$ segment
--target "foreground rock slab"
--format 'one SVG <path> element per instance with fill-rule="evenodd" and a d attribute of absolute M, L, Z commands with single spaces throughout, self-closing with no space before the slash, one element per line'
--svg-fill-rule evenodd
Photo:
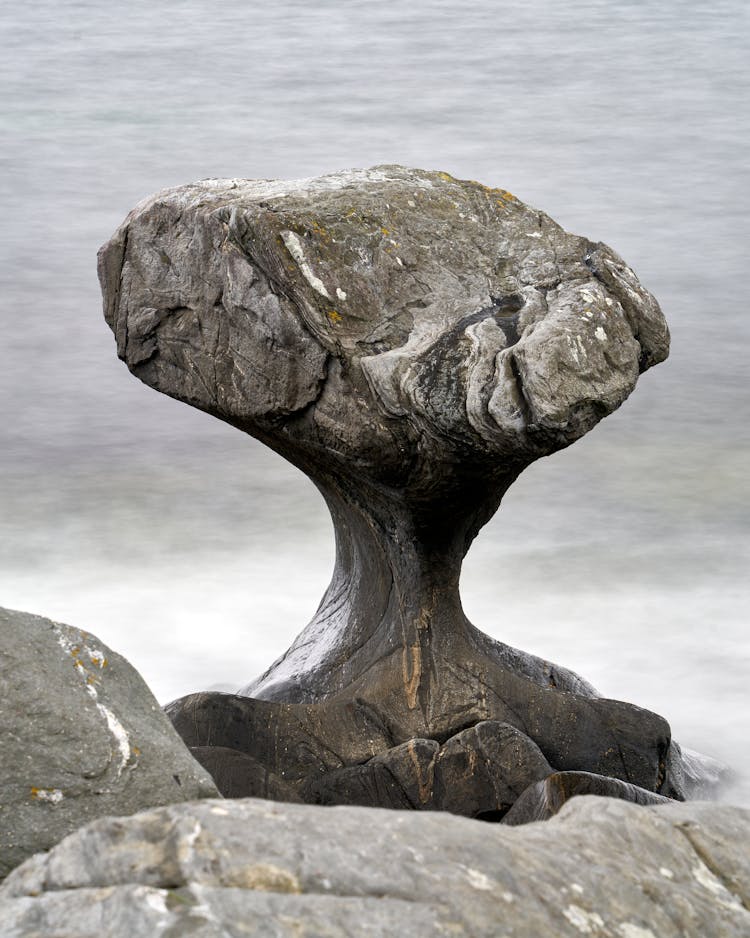
<path fill-rule="evenodd" d="M 0 890 L 0 918 L 5 938 L 113 938 L 191 936 L 198 938 L 374 938 L 446 936 L 473 938 L 582 938 L 740 938 L 750 934 L 750 811 L 703 803 L 642 807 L 611 799 L 586 796 L 570 800 L 552 820 L 514 829 L 441 814 L 344 807 L 324 808 L 256 800 L 212 801 L 158 808 L 126 819 L 101 819 L 69 837 L 48 854 L 32 858 L 10 876 Z"/>
<path fill-rule="evenodd" d="M 30 855 L 47 849 L 90 820 L 106 815 L 127 815 L 153 806 L 219 795 L 210 776 L 189 753 L 139 674 L 128 662 L 89 633 L 34 615 L 0 609 L 0 879 Z"/>

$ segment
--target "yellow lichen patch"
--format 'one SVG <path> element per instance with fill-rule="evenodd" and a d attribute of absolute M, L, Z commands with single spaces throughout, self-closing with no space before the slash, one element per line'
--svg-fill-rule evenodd
<path fill-rule="evenodd" d="M 379 228 L 381 232 L 384 236 L 388 236 L 390 233 L 389 229 L 388 229 L 384 227 Z"/>
<path fill-rule="evenodd" d="M 504 200 L 509 201 L 517 201 L 517 197 L 516 197 L 511 193 L 506 190 L 498 188 L 491 189 L 491 191 L 501 196 Z"/>
<path fill-rule="evenodd" d="M 450 181 L 450 182 L 454 181 L 454 177 L 447 173 L 442 171 L 436 173 L 438 177 L 446 181 Z"/>
<path fill-rule="evenodd" d="M 301 887 L 298 879 L 293 873 L 271 864 L 259 864 L 232 870 L 221 884 L 231 888 L 251 889 L 265 892 L 288 893 L 301 893 Z"/>
<path fill-rule="evenodd" d="M 334 309 L 329 310 L 327 314 L 329 319 L 334 323 L 338 323 L 342 321 L 342 316 Z"/>
<path fill-rule="evenodd" d="M 311 231 L 321 240 L 326 243 L 331 242 L 331 236 L 327 229 L 314 220 L 311 225 Z"/>

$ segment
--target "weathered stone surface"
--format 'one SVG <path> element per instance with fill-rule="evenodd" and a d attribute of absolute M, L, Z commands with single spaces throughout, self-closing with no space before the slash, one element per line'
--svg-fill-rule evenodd
<path fill-rule="evenodd" d="M 669 803 L 670 799 L 614 778 L 583 772 L 558 772 L 530 785 L 520 796 L 502 819 L 503 823 L 512 826 L 546 820 L 555 815 L 568 800 L 577 795 L 594 795 L 620 799 L 641 805 Z"/>
<path fill-rule="evenodd" d="M 140 676 L 129 663 L 89 633 L 37 616 L 0 609 L 0 878 L 30 855 L 48 848 L 85 823 L 102 815 L 126 815 L 151 806 L 215 796 L 219 793 L 209 776 L 191 756 Z"/>
<path fill-rule="evenodd" d="M 457 592 L 461 561 L 478 529 L 491 517 L 508 487 L 528 463 L 576 440 L 624 401 L 642 370 L 668 355 L 668 332 L 658 305 L 620 258 L 607 247 L 568 233 L 543 213 L 525 205 L 509 193 L 440 173 L 385 166 L 298 181 L 210 180 L 161 192 L 139 204 L 99 255 L 106 319 L 116 335 L 118 353 L 140 380 L 258 437 L 308 473 L 327 500 L 336 529 L 337 557 L 333 579 L 315 618 L 282 659 L 245 691 L 254 696 L 299 703 L 316 702 L 347 689 L 351 698 L 384 699 L 401 720 L 416 713 L 411 737 L 426 735 L 424 713 L 455 710 L 458 684 L 471 685 L 471 700 L 486 671 L 507 668 L 538 684 L 591 694 L 587 683 L 564 670 L 487 639 L 465 619 Z"/>
<path fill-rule="evenodd" d="M 744 938 L 750 931 L 750 811 L 723 806 L 699 804 L 639 807 L 619 800 L 588 797 L 574 798 L 550 821 L 514 829 L 431 812 L 387 812 L 364 808 L 323 808 L 249 800 L 173 805 L 125 819 L 103 819 L 72 835 L 47 855 L 34 857 L 11 875 L 0 889 L 0 915 L 4 938 L 69 938 L 73 921 L 76 938 L 120 938 L 194 935 L 200 938 L 330 938 L 453 935 L 468 938 L 538 938 L 544 934 L 564 938 Z"/>

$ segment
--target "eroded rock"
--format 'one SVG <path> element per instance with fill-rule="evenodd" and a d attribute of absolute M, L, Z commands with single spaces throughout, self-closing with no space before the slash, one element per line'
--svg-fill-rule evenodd
<path fill-rule="evenodd" d="M 544 213 L 526 206 L 508 192 L 434 172 L 386 166 L 297 181 L 209 180 L 160 192 L 139 205 L 99 254 L 106 317 L 117 338 L 118 352 L 136 376 L 153 387 L 223 419 L 270 445 L 309 475 L 327 499 L 336 530 L 337 558 L 332 582 L 315 618 L 280 661 L 245 690 L 249 696 L 314 704 L 347 688 L 351 697 L 382 698 L 391 675 L 398 674 L 398 718 L 421 711 L 411 736 L 424 735 L 424 712 L 454 707 L 454 687 L 439 701 L 440 681 L 449 665 L 464 679 L 478 668 L 507 667 L 538 683 L 586 694 L 592 689 L 574 675 L 487 639 L 465 619 L 458 595 L 459 566 L 474 536 L 497 508 L 504 492 L 528 463 L 575 441 L 620 404 L 634 388 L 639 372 L 668 355 L 668 332 L 657 303 L 612 249 L 566 232 Z"/>
<path fill-rule="evenodd" d="M 219 795 L 210 775 L 193 759 L 139 674 L 128 662 L 89 633 L 34 615 L 0 609 L 0 879 L 30 855 L 48 848 L 90 820 L 109 814 L 126 815 L 153 806 Z"/>
<path fill-rule="evenodd" d="M 382 799 L 412 798 L 384 762 L 365 763 L 413 739 L 444 741 L 483 720 L 507 724 L 531 741 L 554 771 L 587 771 L 679 798 L 686 775 L 664 719 L 627 704 L 601 699 L 585 681 L 567 670 L 487 638 L 463 614 L 458 588 L 461 563 L 472 541 L 521 471 L 536 459 L 573 443 L 626 400 L 642 371 L 666 358 L 670 338 L 658 305 L 621 258 L 605 245 L 574 235 L 509 193 L 437 172 L 383 166 L 297 181 L 209 180 L 160 192 L 138 205 L 99 254 L 106 319 L 116 336 L 118 353 L 137 377 L 156 389 L 210 413 L 263 441 L 303 470 L 327 499 L 336 534 L 336 564 L 330 585 L 313 620 L 278 662 L 237 696 L 202 694 L 175 702 L 168 712 L 190 747 L 221 746 L 247 755 L 298 793 L 316 791 L 334 771 L 352 799 L 369 786 Z M 458 800 L 469 814 L 477 807 L 467 786 Z"/>

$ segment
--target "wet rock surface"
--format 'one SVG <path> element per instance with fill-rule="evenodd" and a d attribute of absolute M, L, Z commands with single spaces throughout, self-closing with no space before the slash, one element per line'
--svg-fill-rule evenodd
<path fill-rule="evenodd" d="M 126 815 L 157 805 L 219 795 L 210 775 L 193 759 L 139 674 L 128 662 L 89 633 L 34 615 L 0 609 L 0 878 L 32 854 L 47 849 L 90 820 L 110 814 Z"/>
<path fill-rule="evenodd" d="M 386 807 L 443 810 L 471 817 L 499 820 L 528 786 L 559 770 L 582 771 L 609 777 L 677 800 L 685 797 L 676 770 L 668 768 L 683 764 L 679 748 L 671 742 L 668 724 L 659 716 L 621 702 L 561 693 L 522 681 L 514 688 L 509 674 L 495 696 L 474 707 L 469 728 L 450 727 L 442 713 L 438 732 L 429 737 L 410 737 L 410 724 L 399 726 L 386 711 L 361 700 L 349 701 L 345 694 L 316 705 L 287 704 L 213 692 L 188 695 L 165 708 L 179 734 L 211 772 L 224 796 L 259 795 L 265 783 L 279 800 L 300 800 L 315 804 L 353 804 Z M 243 754 L 250 757 L 246 783 L 241 780 Z"/>
<path fill-rule="evenodd" d="M 641 805 L 669 803 L 670 799 L 611 777 L 606 777 L 584 772 L 558 772 L 530 785 L 513 804 L 511 810 L 506 813 L 502 819 L 506 825 L 514 826 L 527 823 L 546 820 L 558 813 L 566 802 L 577 795 L 594 795 L 619 799 Z"/>
<path fill-rule="evenodd" d="M 441 747 L 435 740 L 415 739 L 382 753 L 365 764 L 335 771 L 307 785 L 303 792 L 304 801 L 323 804 L 350 804 L 446 811 L 471 817 L 493 820 L 504 815 L 531 782 L 549 776 L 551 769 L 538 747 L 525 735 L 508 724 L 485 721 L 452 737 Z"/>
<path fill-rule="evenodd" d="M 750 932 L 750 857 L 745 846 L 750 835 L 750 811 L 700 803 L 642 807 L 607 798 L 579 797 L 565 804 L 558 815 L 545 823 L 512 828 L 431 812 L 401 812 L 349 807 L 319 808 L 250 799 L 168 806 L 127 818 L 101 819 L 69 837 L 46 855 L 34 857 L 10 875 L 0 890 L 0 914 L 4 938 L 68 938 L 74 921 L 76 938 L 194 935 L 204 938 L 319 938 L 454 935 L 470 938 L 537 938 L 541 935 L 606 938 L 740 938 Z"/>

